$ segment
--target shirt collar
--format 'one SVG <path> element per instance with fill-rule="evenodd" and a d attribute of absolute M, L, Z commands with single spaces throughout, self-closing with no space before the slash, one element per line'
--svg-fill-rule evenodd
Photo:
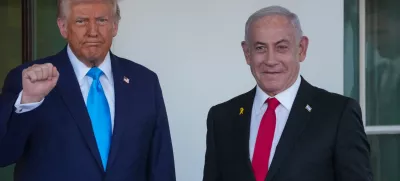
<path fill-rule="evenodd" d="M 70 60 L 75 73 L 79 83 L 79 85 L 82 85 L 84 78 L 91 67 L 86 66 L 83 62 L 78 59 L 72 51 L 69 45 L 68 45 L 67 49 L 67 53 Z M 98 68 L 103 71 L 104 75 L 105 75 L 107 80 L 113 85 L 113 79 L 111 65 L 110 53 L 108 52 L 103 63 L 100 64 Z"/>
<path fill-rule="evenodd" d="M 276 95 L 275 97 L 280 103 L 286 109 L 290 112 L 291 109 L 301 83 L 301 78 L 299 74 L 295 82 L 289 88 L 282 92 Z M 267 99 L 271 97 L 267 94 L 257 85 L 255 98 L 254 103 L 256 113 L 260 112 L 263 106 Z"/>

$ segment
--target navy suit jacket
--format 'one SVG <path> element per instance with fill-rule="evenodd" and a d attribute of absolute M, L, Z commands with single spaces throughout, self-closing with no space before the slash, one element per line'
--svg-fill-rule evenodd
<path fill-rule="evenodd" d="M 65 49 L 56 55 L 22 65 L 10 71 L 5 81 L 0 97 L 0 166 L 5 166 L 16 163 L 14 177 L 15 181 L 175 181 L 175 173 L 173 152 L 167 116 L 162 94 L 157 75 L 148 69 L 131 61 L 116 56 L 111 53 L 111 63 L 114 80 L 115 98 L 115 113 L 114 128 L 108 164 L 105 172 L 101 162 L 90 120 L 75 73 Z M 57 86 L 46 96 L 42 105 L 32 111 L 20 114 L 15 113 L 14 104 L 22 88 L 22 71 L 31 64 L 51 63 L 56 66 L 60 74 Z M 129 83 L 124 81 L 124 77 L 129 78 Z"/>

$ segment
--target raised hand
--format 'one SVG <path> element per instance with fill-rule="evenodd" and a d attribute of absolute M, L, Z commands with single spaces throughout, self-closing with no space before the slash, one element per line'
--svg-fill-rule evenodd
<path fill-rule="evenodd" d="M 21 104 L 40 102 L 44 97 L 48 95 L 51 90 L 56 86 L 59 77 L 59 73 L 57 68 L 50 63 L 45 64 L 36 64 L 23 70 L 22 75 L 23 92 L 22 95 Z"/>

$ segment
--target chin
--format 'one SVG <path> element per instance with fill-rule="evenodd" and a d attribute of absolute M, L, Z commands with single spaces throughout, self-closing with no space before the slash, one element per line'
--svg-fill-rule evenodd
<path fill-rule="evenodd" d="M 260 79 L 261 83 L 262 81 L 264 85 L 272 85 L 270 84 L 275 85 L 280 84 L 281 81 L 282 83 L 282 78 L 279 76 L 269 75 L 267 76 L 266 74 L 264 77 L 263 75 Z"/>
<path fill-rule="evenodd" d="M 85 52 L 84 55 L 86 57 L 89 59 L 89 58 L 92 59 L 96 59 L 100 57 L 100 53 L 96 52 L 98 51 L 94 52 L 92 51 L 90 52 Z"/>
<path fill-rule="evenodd" d="M 280 89 L 276 87 L 274 87 L 268 86 L 270 87 L 264 87 L 262 90 L 270 96 L 274 96 L 280 93 Z"/>
<path fill-rule="evenodd" d="M 280 89 L 278 88 L 281 87 L 281 82 L 277 80 L 272 80 L 274 81 L 270 80 L 264 80 L 260 85 L 260 87 L 264 89 L 264 91 L 273 92 Z"/>

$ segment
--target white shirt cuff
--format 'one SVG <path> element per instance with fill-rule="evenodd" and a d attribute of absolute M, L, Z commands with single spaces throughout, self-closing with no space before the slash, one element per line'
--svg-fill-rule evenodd
<path fill-rule="evenodd" d="M 21 104 L 22 94 L 23 91 L 21 91 L 14 105 L 16 109 L 15 112 L 19 114 L 31 111 L 35 109 L 41 105 L 43 103 L 44 99 L 43 99 L 39 102 L 23 104 Z"/>

